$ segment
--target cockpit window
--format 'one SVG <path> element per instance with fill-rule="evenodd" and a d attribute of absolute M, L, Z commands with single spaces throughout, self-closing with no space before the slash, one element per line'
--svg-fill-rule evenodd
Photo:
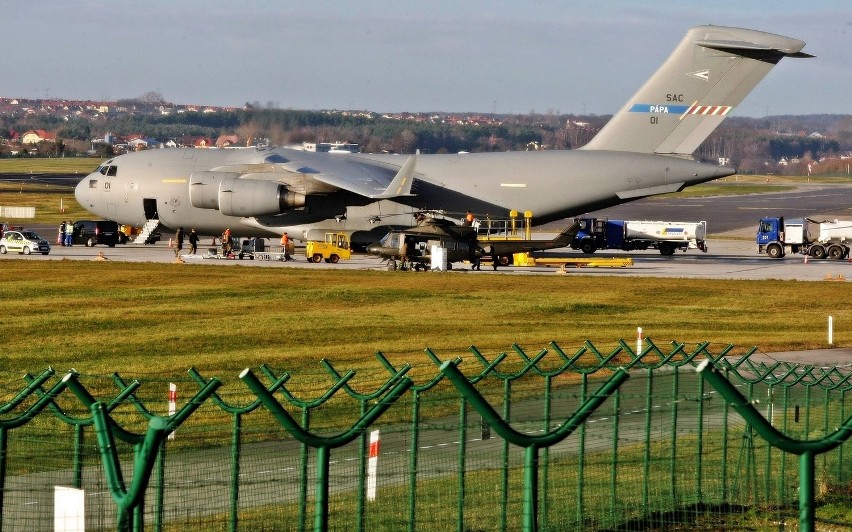
<path fill-rule="evenodd" d="M 116 176 L 117 174 L 117 166 L 114 166 L 112 165 L 108 167 L 107 175 L 110 176 Z"/>
<path fill-rule="evenodd" d="M 111 165 L 102 165 L 95 170 L 105 176 L 117 176 L 117 166 Z"/>

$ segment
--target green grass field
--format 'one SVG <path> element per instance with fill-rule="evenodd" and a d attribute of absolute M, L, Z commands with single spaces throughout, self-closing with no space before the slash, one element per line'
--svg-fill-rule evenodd
<path fill-rule="evenodd" d="M 379 349 L 400 362 L 424 362 L 423 348 L 432 347 L 444 359 L 464 354 L 472 343 L 491 355 L 508 350 L 515 341 L 535 353 L 553 339 L 567 350 L 590 338 L 596 345 L 613 346 L 617 340 L 634 338 L 637 325 L 660 345 L 673 340 L 760 347 L 764 352 L 826 347 L 826 316 L 834 315 L 835 346 L 852 346 L 852 317 L 842 285 L 827 282 L 753 281 L 565 276 L 527 277 L 429 273 L 247 268 L 234 268 L 209 265 L 11 260 L 2 261 L 5 282 L 0 287 L 4 318 L 0 323 L 4 347 L 0 369 L 35 371 L 51 365 L 59 370 L 73 367 L 85 373 L 159 374 L 182 373 L 193 364 L 209 374 L 235 373 L 244 367 L 270 363 L 292 372 L 306 366 L 316 370 L 319 359 L 327 358 L 346 367 L 376 367 L 373 353 Z"/>
<path fill-rule="evenodd" d="M 13 225 L 52 224 L 58 226 L 62 220 L 72 220 L 89 219 L 92 215 L 82 208 L 76 200 L 73 189 L 69 187 L 34 183 L 6 183 L 0 182 L 0 205 L 4 206 L 25 207 L 35 207 L 36 219 L 5 218 L 0 221 L 8 222 Z M 41 235 L 47 237 L 52 235 Z"/>
<path fill-rule="evenodd" d="M 205 377 L 219 376 L 228 388 L 239 388 L 238 371 L 266 363 L 293 376 L 292 391 L 327 385 L 329 376 L 320 370 L 320 359 L 327 358 L 341 371 L 352 369 L 373 382 L 385 382 L 388 372 L 380 371 L 373 352 L 381 349 L 398 368 L 405 361 L 416 366 L 410 374 L 418 383 L 435 374 L 435 366 L 428 364 L 422 349 L 431 346 L 442 360 L 466 355 L 469 344 L 476 344 L 489 359 L 519 343 L 532 355 L 553 340 L 572 353 L 588 338 L 602 349 L 611 350 L 620 337 L 632 341 L 637 326 L 662 347 L 674 339 L 692 344 L 709 340 L 717 353 L 728 343 L 745 347 L 757 344 L 763 351 L 824 348 L 826 315 L 834 315 L 836 346 L 852 346 L 852 312 L 845 303 L 849 293 L 836 283 L 777 281 L 746 281 L 568 276 L 476 276 L 463 273 L 429 273 L 250 268 L 195 264 L 123 263 L 87 261 L 2 260 L 4 282 L 0 288 L 3 313 L 0 335 L 5 341 L 0 367 L 3 372 L 38 372 L 51 365 L 60 373 L 70 369 L 104 378 L 86 380 L 89 385 L 104 385 L 108 396 L 116 393 L 105 376 L 116 371 L 124 378 L 163 382 L 163 377 L 184 376 L 188 367 L 197 367 Z M 708 514 L 709 526 L 762 529 L 768 518 L 759 512 L 744 516 Z M 292 517 L 297 510 L 276 505 L 249 511 L 242 516 L 244 526 L 268 527 L 284 513 Z M 452 493 L 456 478 L 429 480 L 419 490 L 424 524 L 434 514 L 428 492 Z M 488 501 L 482 508 L 494 508 L 495 473 L 473 472 L 466 476 L 470 490 L 480 486 Z M 848 505 L 818 510 L 820 516 L 848 523 Z M 397 507 L 371 514 L 371 523 L 394 523 Z M 228 420 L 205 411 L 205 426 L 227 431 Z M 350 406 L 334 404 L 324 410 L 326 416 L 337 417 Z M 345 520 L 353 507 L 334 508 L 336 518 Z M 485 516 L 478 507 L 467 511 L 472 522 Z M 143 430 L 141 417 L 135 417 L 134 430 Z M 324 426 L 322 418 L 311 421 L 313 428 Z M 433 406 L 430 415 L 450 413 Z M 610 477 L 608 468 L 600 476 L 603 483 Z M 553 484 L 564 484 L 554 472 Z M 624 492 L 634 491 L 635 481 Z M 409 415 L 400 409 L 394 415 Z"/>
<path fill-rule="evenodd" d="M 66 158 L 36 158 L 23 157 L 19 158 L 0 159 L 0 174 L 7 173 L 52 173 L 71 174 L 76 173 L 84 175 L 90 173 L 95 170 L 104 159 L 98 158 L 84 158 L 80 157 Z"/>

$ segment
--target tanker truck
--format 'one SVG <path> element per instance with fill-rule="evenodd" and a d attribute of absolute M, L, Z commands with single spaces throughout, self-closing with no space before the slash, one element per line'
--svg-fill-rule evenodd
<path fill-rule="evenodd" d="M 766 217 L 760 219 L 756 238 L 759 254 L 765 253 L 772 258 L 783 258 L 787 252 L 804 254 L 816 259 L 827 259 L 839 260 L 848 257 L 852 240 L 852 221 L 835 220 L 831 221 L 821 221 L 805 218 L 784 219 L 784 217 Z"/>
<path fill-rule="evenodd" d="M 581 226 L 570 246 L 589 254 L 601 249 L 618 249 L 627 251 L 636 250 L 657 249 L 663 255 L 673 255 L 676 250 L 698 249 L 707 252 L 706 235 L 706 222 L 629 221 L 598 218 L 576 218 L 575 221 Z"/>

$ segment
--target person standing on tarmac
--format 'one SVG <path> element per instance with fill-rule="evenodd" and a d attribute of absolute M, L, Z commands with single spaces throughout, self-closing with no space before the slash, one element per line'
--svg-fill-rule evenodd
<path fill-rule="evenodd" d="M 178 259 L 183 246 L 184 236 L 184 231 L 183 227 L 179 227 L 175 235 L 175 255 Z"/>
<path fill-rule="evenodd" d="M 223 254 L 226 258 L 230 256 L 232 251 L 232 240 L 230 228 L 226 228 L 222 235 L 222 244 Z"/>
<path fill-rule="evenodd" d="M 62 245 L 61 246 L 65 247 L 66 227 L 66 221 L 63 220 L 60 225 L 59 228 L 59 234 L 58 243 Z"/>
<path fill-rule="evenodd" d="M 190 250 L 189 254 L 194 255 L 196 254 L 199 238 L 195 228 L 193 228 L 188 238 L 190 246 Z"/>
<path fill-rule="evenodd" d="M 292 260 L 292 257 L 290 256 L 291 242 L 287 232 L 284 232 L 281 238 L 280 243 L 282 247 L 282 251 L 284 255 L 283 261 L 287 261 Z"/>

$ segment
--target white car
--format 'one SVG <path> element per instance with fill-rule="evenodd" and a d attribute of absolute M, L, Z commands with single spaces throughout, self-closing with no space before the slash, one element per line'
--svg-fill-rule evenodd
<path fill-rule="evenodd" d="M 35 252 L 47 255 L 50 251 L 50 245 L 48 241 L 32 231 L 25 230 L 19 231 L 6 231 L 0 241 L 0 254 L 5 254 L 9 251 L 13 251 L 27 255 Z"/>

